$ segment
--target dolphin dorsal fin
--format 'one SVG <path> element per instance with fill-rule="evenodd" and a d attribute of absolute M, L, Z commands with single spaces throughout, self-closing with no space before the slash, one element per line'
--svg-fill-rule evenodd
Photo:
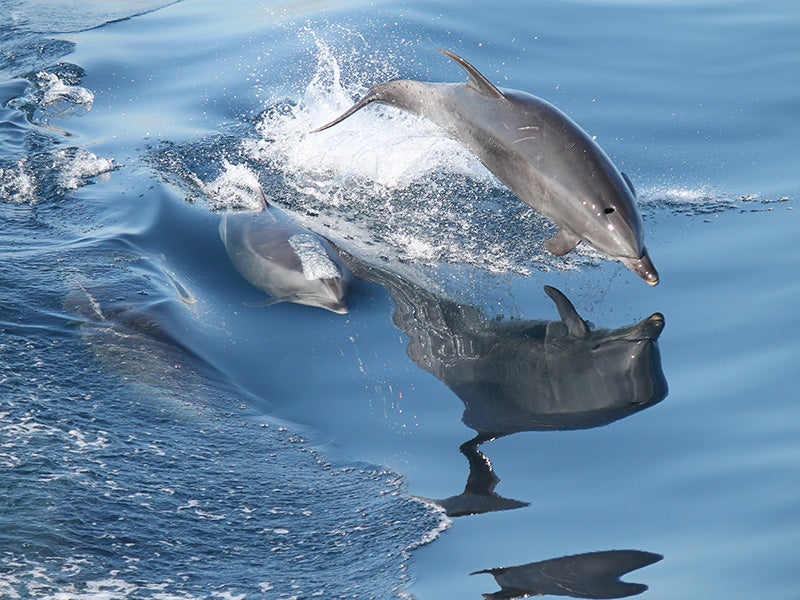
<path fill-rule="evenodd" d="M 637 194 L 632 182 L 628 176 L 623 172 L 620 172 L 620 173 L 628 186 L 634 197 L 635 199 L 637 196 Z"/>
<path fill-rule="evenodd" d="M 262 203 L 262 210 L 266 210 L 270 205 L 264 192 L 262 187 L 259 185 L 258 191 L 259 191 L 261 203 Z"/>
<path fill-rule="evenodd" d="M 445 55 L 457 62 L 460 66 L 466 70 L 469 76 L 468 87 L 485 96 L 492 98 L 503 98 L 502 92 L 482 75 L 479 71 L 468 62 L 462 58 L 451 52 L 442 49 L 441 52 Z"/>
<path fill-rule="evenodd" d="M 586 337 L 589 333 L 589 328 L 586 322 L 579 315 L 573 305 L 559 289 L 545 285 L 544 290 L 555 303 L 560 316 L 565 325 L 566 325 L 570 335 L 581 338 Z"/>

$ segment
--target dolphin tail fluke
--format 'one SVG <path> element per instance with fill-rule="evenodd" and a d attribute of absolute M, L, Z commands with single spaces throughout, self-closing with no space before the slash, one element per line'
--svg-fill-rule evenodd
<path fill-rule="evenodd" d="M 320 132 L 334 126 L 347 118 L 365 106 L 373 102 L 382 100 L 375 87 L 369 90 L 365 96 L 339 117 L 332 121 L 310 132 L 315 133 Z"/>

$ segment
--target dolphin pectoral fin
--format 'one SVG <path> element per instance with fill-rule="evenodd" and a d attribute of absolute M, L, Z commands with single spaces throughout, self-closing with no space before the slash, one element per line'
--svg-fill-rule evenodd
<path fill-rule="evenodd" d="M 380 95 L 375 89 L 380 86 L 376 86 L 370 89 L 365 96 L 339 117 L 332 121 L 310 132 L 311 133 L 317 133 L 334 126 L 347 118 L 365 106 L 373 102 L 381 100 Z"/>
<path fill-rule="evenodd" d="M 581 338 L 586 337 L 589 333 L 589 327 L 585 320 L 578 314 L 574 306 L 559 289 L 549 286 L 544 286 L 544 290 L 554 302 L 562 320 L 567 327 L 570 335 Z"/>
<path fill-rule="evenodd" d="M 466 70 L 469 76 L 468 87 L 482 95 L 492 98 L 500 98 L 504 97 L 501 91 L 484 77 L 477 69 L 464 59 L 449 51 L 443 49 L 439 50 L 445 55 L 457 62 L 460 66 Z"/>
<path fill-rule="evenodd" d="M 623 172 L 620 173 L 627 184 L 635 199 L 637 196 L 637 194 L 632 182 L 628 176 Z"/>
<path fill-rule="evenodd" d="M 292 301 L 291 297 L 278 298 L 274 297 L 268 297 L 261 301 L 252 303 L 248 302 L 244 303 L 244 305 L 250 308 L 262 308 L 271 306 L 279 303 Z"/>
<path fill-rule="evenodd" d="M 557 234 L 553 238 L 549 239 L 545 242 L 545 246 L 548 251 L 557 256 L 563 256 L 573 250 L 581 240 L 575 235 L 564 228 L 560 228 Z"/>

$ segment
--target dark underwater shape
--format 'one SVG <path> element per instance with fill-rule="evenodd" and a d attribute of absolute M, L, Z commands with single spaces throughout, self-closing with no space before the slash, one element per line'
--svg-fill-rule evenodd
<path fill-rule="evenodd" d="M 500 480 L 494 472 L 491 462 L 479 449 L 480 444 L 491 440 L 478 436 L 460 446 L 460 450 L 468 459 L 470 471 L 464 491 L 460 494 L 442 500 L 428 499 L 442 507 L 445 511 L 448 517 L 458 517 L 527 507 L 530 503 L 502 497 L 494 491 Z"/>
<path fill-rule="evenodd" d="M 211 365 L 203 355 L 191 346 L 190 320 L 175 295 L 154 290 L 154 295 L 141 296 L 132 292 L 132 300 L 122 299 L 123 290 L 95 281 L 88 284 L 74 281 L 63 302 L 64 310 L 77 320 L 77 329 L 100 363 L 113 373 L 141 391 L 141 396 L 155 403 L 159 411 L 183 416 L 196 415 L 205 411 L 208 399 L 201 402 L 186 390 L 192 390 L 195 395 L 207 392 L 208 398 L 219 397 L 219 391 L 227 391 L 232 397 L 244 395 L 228 377 Z"/>
<path fill-rule="evenodd" d="M 367 265 L 348 255 L 347 260 L 357 277 L 385 287 L 396 301 L 395 323 L 409 338 L 408 353 L 416 364 L 446 384 L 464 402 L 463 422 L 478 434 L 459 448 L 469 461 L 470 473 L 463 493 L 443 499 L 431 499 L 453 517 L 520 508 L 528 503 L 499 496 L 494 490 L 499 481 L 488 458 L 478 448 L 491 439 L 523 431 L 577 430 L 603 426 L 660 403 L 668 393 L 657 342 L 666 321 L 659 312 L 630 327 L 592 331 L 561 291 L 545 285 L 545 292 L 552 298 L 562 320 L 557 321 L 488 319 L 480 307 L 460 303 L 434 294 L 418 284 L 374 265 Z"/>
<path fill-rule="evenodd" d="M 518 566 L 483 570 L 471 574 L 489 573 L 493 576 L 502 589 L 498 592 L 482 595 L 488 600 L 508 600 L 530 596 L 553 595 L 591 599 L 611 599 L 628 597 L 640 594 L 649 588 L 643 584 L 622 582 L 620 578 L 630 572 L 650 565 L 662 560 L 663 555 L 635 550 L 613 550 L 588 553 L 552 559 Z"/>
<path fill-rule="evenodd" d="M 659 284 L 658 275 L 645 247 L 642 219 L 637 207 L 634 188 L 595 141 L 565 114 L 549 103 L 528 93 L 495 87 L 468 62 L 452 53 L 442 51 L 468 72 L 469 80 L 466 84 L 430 83 L 407 80 L 390 81 L 370 88 L 364 97 L 337 119 L 314 131 L 321 131 L 335 125 L 372 102 L 379 102 L 422 116 L 443 128 L 449 135 L 463 144 L 501 181 L 524 202 L 558 226 L 558 234 L 546 243 L 547 250 L 558 256 L 568 254 L 582 240 L 615 260 L 621 261 L 651 286 Z"/>
<path fill-rule="evenodd" d="M 657 341 L 665 325 L 664 315 L 655 313 L 632 326 L 592 331 L 562 292 L 548 286 L 545 290 L 555 302 L 561 317 L 558 321 L 524 320 L 489 320 L 480 308 L 440 297 L 395 275 L 374 268 L 352 265 L 358 276 L 382 285 L 389 290 L 397 305 L 394 321 L 409 337 L 408 355 L 421 367 L 445 383 L 465 403 L 463 422 L 485 438 L 498 437 L 524 431 L 575 430 L 603 426 L 641 411 L 663 401 L 668 392 Z"/>
<path fill-rule="evenodd" d="M 261 305 L 267 305 L 279 302 L 290 302 L 323 308 L 339 314 L 348 313 L 347 297 L 352 277 L 349 270 L 333 247 L 326 239 L 296 223 L 280 210 L 268 204 L 262 193 L 263 209 L 258 212 L 246 212 L 225 214 L 220 224 L 220 235 L 233 266 L 253 286 L 269 294 L 270 298 Z"/>

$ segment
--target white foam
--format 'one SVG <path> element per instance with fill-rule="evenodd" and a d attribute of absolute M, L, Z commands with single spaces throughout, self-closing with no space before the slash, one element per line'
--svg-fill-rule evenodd
<path fill-rule="evenodd" d="M 0 168 L 0 202 L 11 202 L 19 204 L 35 204 L 37 188 L 35 178 L 28 171 L 27 163 L 25 159 L 20 159 L 14 168 Z"/>
<path fill-rule="evenodd" d="M 416 496 L 408 496 L 412 500 L 424 504 L 427 510 L 437 515 L 439 520 L 438 524 L 433 528 L 425 533 L 421 538 L 409 546 L 406 550 L 410 551 L 433 542 L 452 526 L 452 519 L 448 517 L 443 507 L 436 503 Z"/>
<path fill-rule="evenodd" d="M 665 201 L 689 205 L 696 205 L 720 201 L 710 190 L 703 188 L 684 188 L 669 186 L 654 186 L 640 191 L 639 201 L 645 204 L 653 202 Z"/>
<path fill-rule="evenodd" d="M 226 160 L 222 164 L 222 170 L 219 176 L 211 183 L 205 184 L 197 180 L 203 191 L 212 201 L 212 210 L 237 210 L 256 211 L 261 210 L 263 203 L 263 192 L 257 174 L 244 165 L 235 165 Z"/>
<path fill-rule="evenodd" d="M 319 238 L 308 232 L 291 236 L 288 241 L 300 260 L 304 277 L 308 280 L 317 280 L 343 277 L 340 268 L 331 259 L 328 255 Z"/>
<path fill-rule="evenodd" d="M 120 166 L 112 159 L 102 158 L 86 150 L 80 149 L 76 153 L 65 149 L 53 153 L 54 164 L 60 171 L 60 180 L 62 187 L 66 190 L 75 190 L 86 185 L 94 178 L 115 170 Z"/>
<path fill-rule="evenodd" d="M 346 182 L 353 179 L 370 182 L 387 189 L 402 189 L 434 172 L 460 173 L 476 179 L 488 180 L 493 177 L 469 152 L 429 121 L 392 108 L 374 105 L 352 116 L 333 128 L 317 133 L 309 133 L 320 126 L 331 121 L 353 105 L 367 88 L 359 82 L 344 85 L 339 64 L 329 47 L 316 38 L 317 70 L 298 103 L 289 110 L 268 112 L 257 126 L 262 138 L 245 143 L 245 149 L 251 157 L 257 160 L 280 163 L 284 172 L 305 182 L 315 181 L 317 185 Z"/>
<path fill-rule="evenodd" d="M 77 109 L 85 111 L 91 110 L 94 100 L 94 94 L 89 90 L 80 86 L 68 84 L 56 74 L 42 71 L 37 74 L 36 79 L 43 93 L 42 104 L 57 115 L 64 116 L 73 112 Z"/>

